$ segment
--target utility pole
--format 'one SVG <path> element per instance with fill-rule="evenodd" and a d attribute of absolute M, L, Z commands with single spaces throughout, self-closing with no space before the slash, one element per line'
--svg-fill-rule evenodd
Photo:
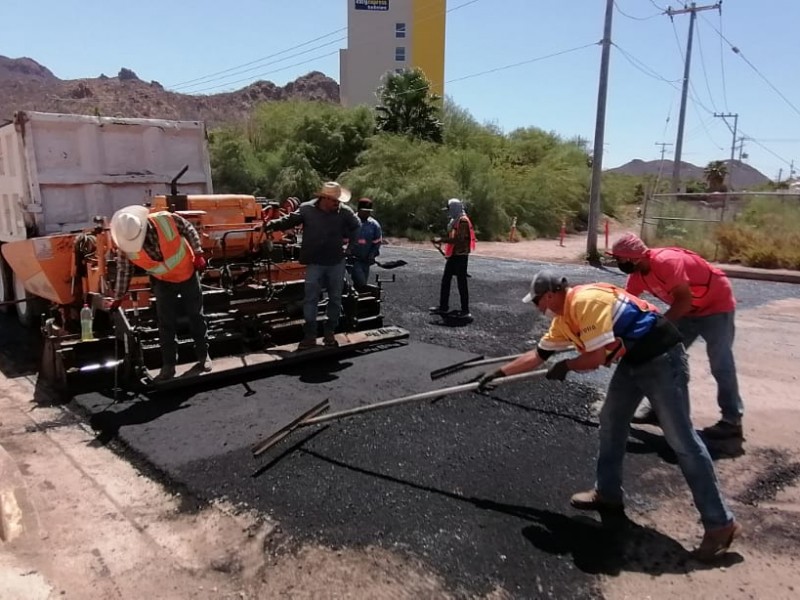
<path fill-rule="evenodd" d="M 668 6 L 666 13 L 671 19 L 676 15 L 690 13 L 690 21 L 685 59 L 684 72 L 679 116 L 678 129 L 675 147 L 675 155 L 672 179 L 672 190 L 674 194 L 680 191 L 680 179 L 681 159 L 686 108 L 690 76 L 692 47 L 693 43 L 694 26 L 697 12 L 705 10 L 720 9 L 721 5 L 720 3 L 698 7 L 693 1 L 688 8 L 675 10 Z"/>
<path fill-rule="evenodd" d="M 745 158 L 749 157 L 748 156 L 744 151 L 744 142 L 748 139 L 744 136 L 742 136 L 738 138 L 739 154 L 738 159 L 740 162 Z"/>
<path fill-rule="evenodd" d="M 596 262 L 599 258 L 597 247 L 597 230 L 600 219 L 602 162 L 604 145 L 604 130 L 606 110 L 611 38 L 612 20 L 614 8 L 614 0 L 607 0 L 606 5 L 603 38 L 601 42 L 602 46 L 594 142 L 592 161 L 592 171 L 589 204 L 587 245 L 587 257 L 590 262 Z"/>
<path fill-rule="evenodd" d="M 734 114 L 728 113 L 726 114 L 714 112 L 714 117 L 722 118 L 727 125 L 727 118 L 734 117 L 734 124 L 732 131 L 733 136 L 732 139 L 731 152 L 728 173 L 728 191 L 733 191 L 733 170 L 734 166 L 733 162 L 735 157 L 736 140 L 738 125 L 738 113 Z M 729 129 L 730 125 L 728 125 Z"/>
<path fill-rule="evenodd" d="M 672 146 L 672 143 L 656 142 L 655 145 L 661 147 L 661 152 L 660 159 L 659 168 L 653 190 L 653 194 L 657 192 L 658 186 L 662 175 L 664 163 L 664 158 L 666 151 L 666 146 Z"/>

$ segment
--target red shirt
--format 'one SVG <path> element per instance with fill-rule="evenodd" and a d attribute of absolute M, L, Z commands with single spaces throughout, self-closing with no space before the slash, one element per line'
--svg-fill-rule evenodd
<path fill-rule="evenodd" d="M 674 302 L 672 290 L 683 284 L 689 284 L 692 295 L 692 309 L 687 316 L 695 317 L 730 312 L 735 310 L 736 303 L 729 280 L 724 272 L 710 264 L 697 254 L 681 248 L 658 248 L 649 250 L 650 270 L 646 275 L 637 272 L 629 275 L 625 290 L 637 296 L 646 291 L 670 305 Z"/>

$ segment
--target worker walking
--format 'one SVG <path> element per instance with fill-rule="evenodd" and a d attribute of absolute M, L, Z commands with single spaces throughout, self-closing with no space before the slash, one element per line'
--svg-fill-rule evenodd
<path fill-rule="evenodd" d="M 449 219 L 446 239 L 434 238 L 434 244 L 444 244 L 444 254 L 446 261 L 441 283 L 439 305 L 430 308 L 430 314 L 448 315 L 464 318 L 470 317 L 467 275 L 469 254 L 476 248 L 476 240 L 473 224 L 467 215 L 463 204 L 460 200 L 453 198 L 448 201 L 447 208 Z M 460 311 L 456 313 L 449 313 L 449 300 L 451 285 L 451 280 L 455 275 L 460 298 Z"/>
<path fill-rule="evenodd" d="M 640 238 L 633 234 L 625 234 L 612 245 L 611 253 L 617 260 L 619 268 L 628 275 L 626 290 L 637 297 L 646 291 L 670 306 L 664 316 L 676 324 L 683 337 L 683 343 L 688 348 L 699 336 L 705 340 L 711 372 L 717 383 L 717 401 L 721 411 L 721 419 L 714 425 L 703 429 L 703 435 L 710 439 L 743 438 L 742 418 L 744 409 L 740 394 L 733 351 L 736 303 L 730 282 L 724 272 L 710 264 L 697 254 L 682 248 L 648 248 Z M 646 422 L 653 420 L 652 408 L 646 397 L 637 412 L 636 419 Z"/>
<path fill-rule="evenodd" d="M 360 221 L 360 229 L 356 237 L 350 240 L 347 252 L 350 273 L 355 289 L 359 291 L 365 288 L 369 280 L 369 274 L 370 268 L 375 262 L 380 253 L 380 245 L 383 243 L 381 225 L 372 215 L 373 211 L 373 201 L 368 198 L 361 198 L 358 202 L 357 209 L 357 215 Z"/>
<path fill-rule="evenodd" d="M 341 313 L 345 268 L 345 240 L 355 239 L 361 226 L 359 219 L 346 204 L 351 199 L 351 193 L 336 182 L 326 182 L 315 199 L 301 204 L 297 210 L 283 217 L 264 223 L 264 231 L 283 230 L 303 225 L 303 232 L 299 261 L 306 266 L 304 301 L 304 336 L 297 349 L 308 349 L 316 346 L 318 329 L 317 320 L 318 304 L 323 288 L 328 290 L 327 318 L 323 330 L 323 342 L 325 346 L 338 346 L 335 333 Z"/>
<path fill-rule="evenodd" d="M 497 370 L 484 374 L 479 387 L 486 389 L 495 378 L 531 371 L 543 364 L 556 352 L 575 348 L 579 353 L 579 357 L 557 361 L 546 374 L 547 379 L 563 381 L 570 371 L 589 371 L 619 360 L 609 385 L 605 402 L 600 413 L 599 448 L 594 489 L 572 495 L 571 504 L 576 509 L 619 512 L 623 510 L 622 473 L 630 422 L 643 393 L 650 398 L 661 423 L 665 438 L 675 453 L 700 515 L 706 533 L 694 555 L 700 560 L 710 560 L 727 550 L 742 530 L 721 495 L 713 464 L 707 449 L 694 429 L 690 418 L 687 357 L 678 331 L 674 324 L 659 314 L 656 307 L 616 286 L 604 283 L 570 286 L 566 278 L 547 270 L 537 273 L 523 302 L 532 303 L 539 311 L 552 318 L 549 329 L 535 348 Z"/>
<path fill-rule="evenodd" d="M 118 249 L 115 296 L 109 307 L 116 310 L 128 291 L 134 267 L 138 266 L 150 275 L 151 287 L 156 302 L 162 357 L 162 368 L 154 380 L 163 381 L 174 378 L 177 360 L 176 325 L 179 314 L 179 304 L 188 319 L 198 361 L 193 370 L 207 372 L 213 370 L 208 351 L 207 328 L 203 311 L 202 293 L 198 273 L 203 271 L 206 265 L 200 238 L 194 226 L 178 214 L 165 211 L 150 213 L 146 206 L 134 205 L 121 209 L 113 215 L 110 226 L 111 237 Z"/>

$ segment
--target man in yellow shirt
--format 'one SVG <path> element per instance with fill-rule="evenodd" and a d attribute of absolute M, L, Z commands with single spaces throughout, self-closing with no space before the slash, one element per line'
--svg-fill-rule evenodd
<path fill-rule="evenodd" d="M 600 443 L 594 489 L 572 495 L 571 506 L 584 510 L 622 511 L 623 507 L 622 471 L 630 423 L 642 395 L 649 397 L 661 423 L 665 438 L 677 456 L 680 467 L 691 491 L 705 530 L 704 538 L 694 554 L 699 560 L 710 560 L 727 550 L 742 530 L 721 495 L 712 461 L 705 446 L 697 434 L 690 419 L 687 358 L 678 329 L 660 314 L 656 307 L 616 286 L 604 283 L 570 286 L 566 278 L 546 270 L 537 273 L 523 302 L 530 303 L 552 320 L 549 330 L 533 350 L 481 378 L 481 389 L 490 388 L 492 379 L 533 370 L 545 363 L 555 352 L 577 348 L 579 357 L 559 361 L 548 370 L 547 378 L 563 381 L 570 371 L 590 371 L 619 360 L 611 380 L 600 416 Z"/>

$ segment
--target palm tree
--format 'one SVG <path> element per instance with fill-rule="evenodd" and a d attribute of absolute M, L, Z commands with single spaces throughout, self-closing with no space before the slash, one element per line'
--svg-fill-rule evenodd
<path fill-rule="evenodd" d="M 441 143 L 443 139 L 443 130 L 440 115 L 441 97 L 430 93 L 430 83 L 419 68 L 398 73 L 387 73 L 378 92 L 380 102 L 376 109 L 376 125 L 380 131 L 405 135 L 427 141 Z"/>
<path fill-rule="evenodd" d="M 726 177 L 728 173 L 726 162 L 718 160 L 709 162 L 705 168 L 704 173 L 708 189 L 711 192 L 724 192 L 728 190 L 724 183 Z"/>

